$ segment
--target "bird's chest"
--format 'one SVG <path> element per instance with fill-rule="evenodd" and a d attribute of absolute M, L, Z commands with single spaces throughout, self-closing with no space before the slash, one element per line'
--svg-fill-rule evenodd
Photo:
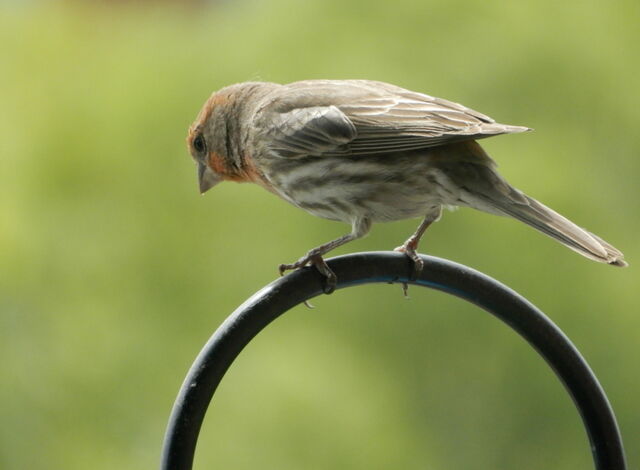
<path fill-rule="evenodd" d="M 318 217 L 347 222 L 364 216 L 378 222 L 398 220 L 423 216 L 430 208 L 451 203 L 440 181 L 445 177 L 426 160 L 414 159 L 393 161 L 389 155 L 377 157 L 308 157 L 296 159 L 276 159 L 265 165 L 264 172 L 278 195 L 289 202 Z"/>

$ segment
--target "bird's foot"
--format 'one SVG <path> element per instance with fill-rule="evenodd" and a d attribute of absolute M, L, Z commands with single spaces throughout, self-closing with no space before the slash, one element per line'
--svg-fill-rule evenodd
<path fill-rule="evenodd" d="M 424 267 L 424 262 L 420 257 L 416 250 L 417 246 L 417 240 L 410 239 L 400 246 L 395 248 L 394 251 L 403 253 L 411 259 L 413 263 L 412 273 L 410 277 L 412 281 L 417 279 L 421 273 Z M 408 283 L 402 283 L 404 297 L 408 298 Z"/>
<path fill-rule="evenodd" d="M 288 270 L 292 270 L 301 268 L 309 264 L 315 266 L 318 271 L 325 277 L 325 283 L 323 289 L 324 294 L 330 294 L 334 292 L 337 285 L 337 277 L 333 271 L 328 266 L 320 254 L 315 253 L 313 250 L 293 264 L 281 264 L 279 267 L 279 271 L 281 276 Z"/>

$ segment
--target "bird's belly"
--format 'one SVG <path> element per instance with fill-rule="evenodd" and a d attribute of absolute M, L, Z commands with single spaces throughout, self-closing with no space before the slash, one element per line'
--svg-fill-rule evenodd
<path fill-rule="evenodd" d="M 284 172 L 282 168 L 269 178 L 277 191 L 284 199 L 316 216 L 328 219 L 349 222 L 359 217 L 366 217 L 375 222 L 392 221 L 423 216 L 433 208 L 442 205 L 454 205 L 458 198 L 447 177 L 427 159 L 412 158 L 402 162 L 391 162 L 389 154 L 377 158 L 329 158 L 325 157 L 304 159 L 304 164 L 292 165 Z"/>

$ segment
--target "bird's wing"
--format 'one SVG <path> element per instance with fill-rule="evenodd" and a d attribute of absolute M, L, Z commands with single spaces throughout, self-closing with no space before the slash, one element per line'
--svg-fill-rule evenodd
<path fill-rule="evenodd" d="M 285 113 L 278 113 L 273 115 L 270 121 L 272 125 L 269 130 L 270 141 L 269 145 L 270 150 L 283 157 L 312 156 L 317 156 L 348 153 L 348 145 L 357 139 L 357 131 L 355 126 L 348 117 L 335 106 L 312 107 L 296 108 Z"/>
<path fill-rule="evenodd" d="M 489 117 L 456 103 L 403 89 L 386 83 L 361 80 L 331 81 L 312 80 L 286 85 L 280 89 L 276 100 L 272 101 L 270 125 L 271 149 L 282 156 L 361 155 L 402 151 L 438 146 L 457 141 L 478 139 L 500 134 L 522 132 L 530 129 L 524 127 L 499 124 Z"/>

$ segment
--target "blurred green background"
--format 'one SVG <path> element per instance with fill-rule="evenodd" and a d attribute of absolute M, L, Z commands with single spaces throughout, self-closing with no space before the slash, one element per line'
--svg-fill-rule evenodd
<path fill-rule="evenodd" d="M 309 78 L 365 78 L 382 80 L 466 104 L 505 123 L 532 126 L 537 132 L 486 140 L 482 143 L 511 182 L 624 250 L 631 267 L 620 270 L 588 261 L 520 223 L 468 210 L 449 213 L 427 234 L 422 251 L 472 266 L 515 288 L 552 317 L 580 349 L 600 379 L 617 414 L 631 468 L 640 468 L 639 277 L 640 72 L 640 5 L 637 0 L 492 2 L 402 0 L 394 2 L 257 0 L 173 4 L 169 2 L 4 2 L 0 8 L 0 367 L 0 467 L 4 469 L 155 469 L 170 408 L 188 367 L 210 334 L 245 298 L 276 277 L 277 264 L 295 260 L 308 249 L 346 232 L 349 227 L 312 217 L 252 185 L 222 184 L 202 198 L 197 191 L 195 169 L 184 145 L 187 128 L 212 90 L 247 79 L 286 82 Z M 249 346 L 225 378 L 205 421 L 194 468 L 494 469 L 592 469 L 589 445 L 573 403 L 543 361 L 507 327 L 470 305 L 436 292 L 413 288 L 405 301 L 398 286 L 379 285 L 355 288 L 314 299 L 315 310 L 299 307 L 273 324 Z M 418 220 L 376 226 L 370 236 L 335 252 L 392 249 L 413 232 Z"/>

